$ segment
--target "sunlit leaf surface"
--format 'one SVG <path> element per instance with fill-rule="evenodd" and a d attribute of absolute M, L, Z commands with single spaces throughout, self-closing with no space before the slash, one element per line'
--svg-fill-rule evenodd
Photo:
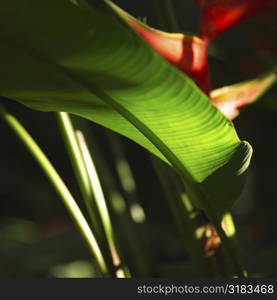
<path fill-rule="evenodd" d="M 1 41 L 0 52 L 0 95 L 16 100 L 34 109 L 46 111 L 66 111 L 86 118 L 113 130 L 133 140 L 175 167 L 184 178 L 193 200 L 206 211 L 215 211 L 219 216 L 229 207 L 240 192 L 244 181 L 244 176 L 251 154 L 251 148 L 248 143 L 241 143 L 232 125 L 210 102 L 206 95 L 202 93 L 190 79 L 177 69 L 173 67 L 140 38 L 130 26 L 103 1 L 90 1 L 91 7 L 83 3 L 79 6 L 67 0 L 9 0 L 0 3 L 0 37 Z"/>

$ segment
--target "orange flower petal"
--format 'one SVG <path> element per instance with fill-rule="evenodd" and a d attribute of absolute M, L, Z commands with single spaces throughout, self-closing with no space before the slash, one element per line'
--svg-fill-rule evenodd
<path fill-rule="evenodd" d="M 261 76 L 255 79 L 247 81 L 237 84 L 221 88 L 214 90 L 210 93 L 210 98 L 213 103 L 226 117 L 230 119 L 234 119 L 239 113 L 240 108 L 252 103 L 260 97 L 271 85 L 277 81 L 277 77 L 276 73 L 272 72 Z"/>
<path fill-rule="evenodd" d="M 136 19 L 118 7 L 114 7 L 117 11 L 130 26 L 155 50 L 170 63 L 193 79 L 196 83 L 204 92 L 208 93 L 210 88 L 209 76 L 207 60 L 207 42 L 195 36 L 191 36 L 182 34 L 174 34 L 160 31 L 150 27 Z"/>

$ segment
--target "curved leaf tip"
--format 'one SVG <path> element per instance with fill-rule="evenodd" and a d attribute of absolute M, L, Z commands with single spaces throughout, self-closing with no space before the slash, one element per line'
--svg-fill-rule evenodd
<path fill-rule="evenodd" d="M 232 206 L 239 196 L 243 188 L 245 183 L 245 179 L 250 162 L 252 156 L 253 150 L 250 144 L 246 141 L 242 141 L 228 162 L 211 175 L 205 179 L 201 186 L 198 186 L 205 192 L 202 192 L 203 198 L 205 198 L 206 203 L 202 201 L 200 205 L 204 210 L 211 209 L 215 212 L 220 219 Z M 209 194 L 209 198 L 205 197 Z"/>

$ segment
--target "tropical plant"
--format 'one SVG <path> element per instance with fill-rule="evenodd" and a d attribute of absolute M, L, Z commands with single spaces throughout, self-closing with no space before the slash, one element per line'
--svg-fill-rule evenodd
<path fill-rule="evenodd" d="M 231 120 L 238 115 L 239 109 L 260 97 L 276 80 L 276 71 L 272 70 L 246 82 L 211 90 L 207 51 L 211 40 L 230 27 L 266 7 L 269 1 L 223 1 L 209 0 L 197 1 L 202 11 L 199 36 L 164 32 L 152 28 L 128 14 L 110 1 L 58 0 L 10 0 L 0 5 L 1 73 L 0 96 L 20 102 L 34 110 L 55 112 L 64 141 L 70 157 L 86 208 L 85 216 L 69 190 L 55 169 L 37 144 L 14 116 L 1 106 L 1 116 L 23 142 L 51 181 L 86 241 L 92 254 L 100 276 L 132 277 L 122 247 L 117 241 L 110 215 L 110 206 L 102 187 L 86 139 L 86 129 L 80 131 L 71 121 L 70 114 L 95 122 L 132 140 L 149 151 L 153 155 L 152 160 L 183 238 L 188 241 L 186 247 L 198 276 L 247 276 L 239 255 L 230 209 L 242 191 L 252 152 L 251 144 L 240 140 Z M 159 7 L 168 31 L 179 31 L 169 1 L 160 1 Z M 225 265 L 221 271 L 218 266 L 223 259 Z"/>

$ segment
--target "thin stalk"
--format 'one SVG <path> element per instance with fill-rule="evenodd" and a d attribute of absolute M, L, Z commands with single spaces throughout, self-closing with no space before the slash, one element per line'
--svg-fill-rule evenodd
<path fill-rule="evenodd" d="M 222 228 L 224 229 L 226 236 L 227 237 L 232 248 L 235 256 L 237 257 L 238 263 L 239 266 L 242 271 L 243 277 L 248 277 L 247 271 L 244 269 L 241 258 L 237 241 L 236 234 L 236 230 L 232 215 L 231 213 L 226 213 L 223 217 L 222 224 Z"/>
<path fill-rule="evenodd" d="M 57 112 L 56 115 L 57 119 L 63 138 L 67 150 L 80 188 L 81 193 L 85 203 L 87 211 L 97 238 L 100 239 L 101 235 L 101 231 L 95 211 L 93 209 L 94 205 L 93 198 L 93 194 L 92 194 L 88 175 L 86 169 L 75 133 L 71 120 L 68 114 L 64 112 Z"/>
<path fill-rule="evenodd" d="M 196 271 L 196 275 L 203 277 L 220 276 L 216 262 L 213 256 L 207 256 L 204 250 L 204 243 L 203 241 L 205 233 L 205 224 L 198 212 L 193 206 L 187 196 L 183 185 L 177 174 L 161 161 L 152 155 L 152 162 L 162 186 L 169 206 L 172 213 L 178 229 L 182 237 L 186 241 L 185 246 L 190 259 Z"/>
<path fill-rule="evenodd" d="M 79 229 L 80 232 L 84 238 L 88 246 L 90 251 L 94 258 L 98 268 L 102 275 L 107 276 L 108 272 L 106 264 L 100 249 L 96 240 L 86 220 L 73 197 L 61 178 L 51 163 L 43 152 L 34 140 L 26 130 L 14 116 L 8 113 L 2 105 L 0 105 L 0 116 L 7 124 L 23 143 L 42 169 L 50 181 L 61 198 L 64 204 L 68 210 L 73 220 Z"/>
<path fill-rule="evenodd" d="M 117 248 L 114 234 L 112 225 L 105 198 L 99 178 L 91 155 L 86 142 L 84 136 L 80 130 L 77 130 L 76 133 L 77 138 L 81 152 L 84 161 L 90 184 L 91 190 L 93 194 L 95 201 L 103 226 L 104 230 L 112 257 L 113 263 L 116 269 L 116 277 L 130 277 L 130 273 L 126 266 L 122 266 L 121 259 Z"/>
<path fill-rule="evenodd" d="M 229 255 L 231 262 L 232 263 L 234 264 L 234 269 L 236 270 L 237 276 L 243 278 L 247 277 L 247 273 L 243 266 L 240 258 L 238 255 L 237 249 L 236 249 L 234 244 L 233 243 L 230 238 L 228 238 L 225 232 L 220 225 L 217 227 L 216 228 L 217 232 L 222 242 L 223 247 L 228 255 Z"/>
<path fill-rule="evenodd" d="M 231 238 L 230 239 L 229 233 L 226 229 L 224 230 L 222 226 L 222 220 L 224 225 L 224 218 L 220 220 L 209 206 L 207 202 L 205 202 L 206 207 L 207 215 L 210 221 L 214 226 L 221 241 L 222 247 L 224 251 L 223 252 L 225 259 L 230 262 L 229 263 L 233 265 L 233 269 L 235 270 L 235 276 L 245 278 L 243 277 L 247 277 L 247 273 L 242 264 L 240 256 L 237 248 L 235 244 Z M 232 222 L 230 223 L 231 218 L 227 216 L 227 220 L 229 224 L 227 224 L 229 230 L 231 229 L 230 225 L 232 224 Z M 225 224 L 226 222 L 226 215 L 225 217 Z"/>
<path fill-rule="evenodd" d="M 144 277 L 148 275 L 153 263 L 154 255 L 150 256 L 149 251 L 151 252 L 152 249 L 148 240 L 145 240 L 145 224 L 139 223 L 135 223 L 131 216 L 130 209 L 130 202 L 138 201 L 136 191 L 132 191 L 131 194 L 127 192 L 126 188 L 130 191 L 132 184 L 127 184 L 125 181 L 125 188 L 124 188 L 117 170 L 116 174 L 113 174 L 113 170 L 107 164 L 106 160 L 103 156 L 103 152 L 99 148 L 98 144 L 87 123 L 84 119 L 78 118 L 74 119 L 74 127 L 83 132 L 86 138 L 86 142 L 91 153 L 98 173 L 102 188 L 105 192 L 109 212 L 117 223 L 113 225 L 116 241 L 120 241 L 120 254 L 123 264 L 126 265 L 125 257 L 128 257 L 128 267 L 132 275 L 138 277 Z M 125 159 L 125 154 L 118 136 L 108 130 L 106 133 L 109 142 L 108 146 L 113 150 L 111 154 L 116 167 L 118 167 L 118 160 Z M 125 174 L 125 178 L 131 174 Z"/>
<path fill-rule="evenodd" d="M 116 174 L 122 191 L 121 190 L 122 195 L 119 194 L 115 197 L 110 197 L 115 199 L 113 204 L 117 202 L 122 204 L 122 209 L 117 209 L 114 204 L 114 210 L 122 227 L 122 229 L 126 236 L 126 244 L 130 253 L 129 256 L 132 257 L 133 265 L 137 276 L 145 276 L 149 273 L 150 267 L 153 262 L 154 257 L 149 257 L 151 250 L 150 244 L 145 233 L 147 229 L 145 221 L 146 221 L 146 216 L 137 193 L 137 188 L 134 176 L 123 146 L 119 136 L 110 131 L 107 131 L 107 136 L 109 145 L 113 150 L 112 155 L 115 167 Z M 143 240 L 139 241 L 139 235 L 143 235 Z M 139 213 L 134 213 L 135 211 L 139 210 Z"/>
<path fill-rule="evenodd" d="M 115 274 L 114 271 L 114 265 L 112 256 L 108 242 L 99 213 L 93 191 L 94 187 L 91 183 L 87 170 L 86 162 L 83 157 L 82 151 L 80 147 L 78 139 L 75 132 L 75 129 L 72 123 L 71 118 L 68 113 L 64 112 L 57 112 L 56 116 L 60 129 L 68 154 L 74 170 L 77 181 L 79 185 L 80 189 L 91 223 L 93 229 L 97 240 L 101 248 L 102 252 L 104 256 L 111 274 Z"/>

